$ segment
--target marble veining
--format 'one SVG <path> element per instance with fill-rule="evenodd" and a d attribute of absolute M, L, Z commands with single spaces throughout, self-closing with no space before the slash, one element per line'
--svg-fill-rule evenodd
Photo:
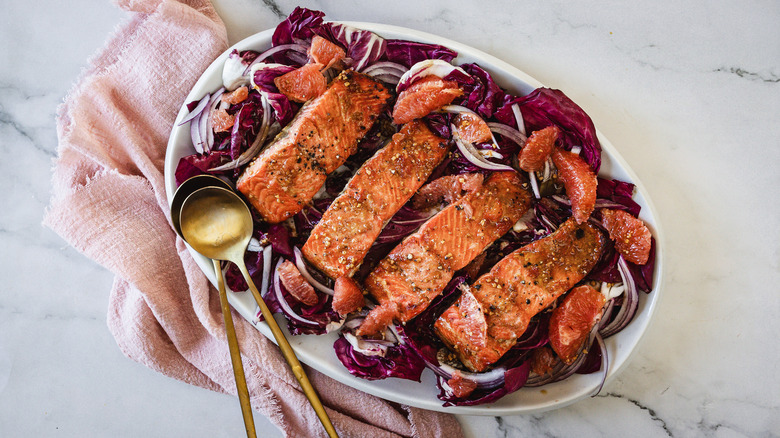
<path fill-rule="evenodd" d="M 329 19 L 388 23 L 441 35 L 493 54 L 575 99 L 617 148 L 650 192 L 664 228 L 667 258 L 662 293 L 655 318 L 632 361 L 596 396 L 555 411 L 515 416 L 458 416 L 468 437 L 531 436 L 780 437 L 780 346 L 776 340 L 780 327 L 780 202 L 774 193 L 780 184 L 780 27 L 780 6 L 773 2 L 707 3 L 666 0 L 645 3 L 468 1 L 402 0 L 390 3 L 324 0 L 303 2 L 308 7 L 325 11 Z M 44 0 L 33 9 L 23 0 L 4 3 L 0 26 L 0 184 L 4 198 L 0 214 L 0 264 L 4 281 L 0 301 L 0 436 L 241 436 L 243 427 L 236 399 L 173 381 L 124 357 L 106 327 L 106 310 L 113 277 L 39 224 L 50 197 L 51 166 L 57 150 L 56 111 L 91 57 L 127 15 L 109 2 Z M 230 43 L 273 26 L 300 2 L 290 0 L 215 0 L 215 7 L 226 23 Z M 255 421 L 266 437 L 284 436 L 258 413 Z"/>

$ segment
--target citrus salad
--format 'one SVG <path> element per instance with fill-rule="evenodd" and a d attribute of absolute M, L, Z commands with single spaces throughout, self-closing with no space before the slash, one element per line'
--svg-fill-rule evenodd
<path fill-rule="evenodd" d="M 575 373 L 607 373 L 609 362 L 603 339 L 623 330 L 636 315 L 640 292 L 652 291 L 656 241 L 639 215 L 633 184 L 599 176 L 601 149 L 591 117 L 559 90 L 540 88 L 520 97 L 500 87 L 488 72 L 476 63 L 452 64 L 459 54 L 441 45 L 389 39 L 365 30 L 326 21 L 322 12 L 298 8 L 275 29 L 269 50 L 231 52 L 223 67 L 223 86 L 187 105 L 190 112 L 181 123 L 188 124 L 195 153 L 180 159 L 175 174 L 177 185 L 197 174 L 214 174 L 232 183 L 252 207 L 255 229 L 244 260 L 270 309 L 284 315 L 293 335 L 314 335 L 337 331 L 334 352 L 350 374 L 367 380 L 398 378 L 419 381 L 425 368 L 435 373 L 443 405 L 467 406 L 492 402 L 522 387 L 535 387 L 565 379 Z M 235 292 L 249 289 L 236 265 L 224 264 L 227 285 Z"/>

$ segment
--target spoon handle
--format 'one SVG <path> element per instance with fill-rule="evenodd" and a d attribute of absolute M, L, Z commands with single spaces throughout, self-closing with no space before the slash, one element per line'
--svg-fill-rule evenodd
<path fill-rule="evenodd" d="M 301 364 L 297 358 L 293 350 L 256 287 L 242 260 L 241 263 L 236 263 L 239 267 L 255 299 L 261 310 L 264 319 L 269 326 L 285 359 L 290 366 L 303 391 L 323 425 L 330 438 L 338 438 L 338 435 L 327 414 L 315 390 L 311 384 Z"/>
<path fill-rule="evenodd" d="M 251 405 L 242 362 L 236 333 L 226 293 L 224 281 L 219 260 L 213 259 L 214 267 L 218 283 L 219 297 L 226 330 L 232 364 L 233 369 L 244 422 L 248 438 L 256 438 L 256 433 Z"/>

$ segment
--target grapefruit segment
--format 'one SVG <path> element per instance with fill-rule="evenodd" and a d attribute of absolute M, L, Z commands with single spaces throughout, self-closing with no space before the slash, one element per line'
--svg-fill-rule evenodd
<path fill-rule="evenodd" d="M 246 86 L 242 86 L 231 92 L 225 93 L 221 96 L 221 101 L 231 105 L 239 103 L 245 100 L 248 96 L 248 89 Z"/>
<path fill-rule="evenodd" d="M 556 359 L 552 351 L 549 346 L 545 345 L 544 346 L 534 349 L 531 355 L 531 371 L 540 376 L 543 376 L 551 373 L 556 362 Z"/>
<path fill-rule="evenodd" d="M 399 94 L 393 112 L 393 122 L 398 125 L 404 124 L 416 119 L 423 117 L 431 112 L 451 103 L 456 98 L 462 95 L 463 91 L 458 88 L 457 82 L 453 81 L 446 81 L 436 76 L 427 76 L 415 82 L 410 86 Z"/>
<path fill-rule="evenodd" d="M 230 130 L 234 124 L 235 120 L 235 116 L 230 114 L 224 109 L 220 109 L 213 112 L 211 116 L 212 127 L 215 132 L 222 132 Z"/>
<path fill-rule="evenodd" d="M 310 59 L 313 63 L 322 65 L 324 70 L 338 63 L 346 56 L 346 52 L 338 45 L 320 36 L 314 36 L 308 53 Z"/>
<path fill-rule="evenodd" d="M 295 70 L 289 72 L 274 79 L 274 83 L 281 93 L 288 97 L 291 101 L 302 103 L 319 96 L 324 93 L 327 88 L 327 81 L 320 71 L 324 65 L 316 64 L 307 64 Z"/>
<path fill-rule="evenodd" d="M 560 129 L 556 126 L 549 126 L 540 130 L 534 131 L 528 139 L 525 145 L 519 154 L 519 167 L 527 172 L 538 171 L 544 168 L 544 163 L 551 154 L 560 133 Z"/>
<path fill-rule="evenodd" d="M 594 209 L 597 193 L 597 177 L 588 164 L 578 155 L 558 148 L 554 148 L 552 155 L 553 162 L 558 170 L 560 178 L 563 182 L 566 193 L 571 202 L 572 212 L 574 218 L 578 224 L 585 222 L 590 216 Z"/>
<path fill-rule="evenodd" d="M 482 143 L 491 141 L 492 137 L 490 129 L 485 121 L 475 113 L 462 113 L 455 117 L 454 122 L 460 138 L 469 143 Z"/>
<path fill-rule="evenodd" d="M 347 276 L 342 276 L 335 281 L 334 290 L 334 296 L 332 304 L 332 308 L 341 316 L 346 315 L 363 307 L 365 302 L 362 292 L 356 282 Z"/>
<path fill-rule="evenodd" d="M 312 285 L 308 283 L 294 264 L 286 259 L 278 268 L 279 279 L 289 293 L 296 299 L 302 303 L 309 306 L 316 304 L 319 301 Z"/>
<path fill-rule="evenodd" d="M 605 299 L 603 294 L 588 285 L 583 285 L 575 288 L 567 294 L 559 306 L 554 309 L 549 324 L 550 345 L 564 363 L 569 364 L 574 362 L 587 339 L 593 326 L 600 320 Z"/>
<path fill-rule="evenodd" d="M 610 237 L 615 242 L 615 247 L 620 254 L 624 256 L 627 261 L 639 265 L 643 265 L 647 263 L 651 247 L 651 233 L 643 221 L 622 210 L 610 209 L 601 209 L 602 219 L 602 223 L 609 233 Z"/>
<path fill-rule="evenodd" d="M 460 371 L 454 371 L 451 378 L 447 380 L 447 384 L 452 390 L 454 396 L 460 398 L 464 398 L 470 395 L 477 387 L 477 383 L 471 380 L 464 378 Z"/>

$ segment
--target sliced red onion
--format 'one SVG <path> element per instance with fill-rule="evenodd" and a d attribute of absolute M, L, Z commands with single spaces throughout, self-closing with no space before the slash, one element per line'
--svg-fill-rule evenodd
<path fill-rule="evenodd" d="M 244 72 L 244 75 L 248 75 L 251 69 L 254 64 L 260 63 L 264 60 L 278 53 L 286 51 L 292 51 L 306 55 L 308 50 L 308 46 L 301 44 L 284 44 L 269 49 L 262 53 L 251 63 L 247 66 Z M 303 63 L 306 63 L 305 57 Z"/>
<path fill-rule="evenodd" d="M 440 109 L 440 111 L 457 114 L 471 114 L 480 119 L 482 119 L 477 113 L 466 107 L 458 105 L 446 105 Z M 477 151 L 485 158 L 492 158 L 503 159 L 503 155 L 493 150 L 481 150 Z M 500 148 L 491 130 L 490 134 L 492 143 L 496 149 L 500 149 Z M 451 124 L 451 129 L 455 134 L 457 131 L 457 127 L 453 124 Z"/>
<path fill-rule="evenodd" d="M 536 173 L 532 171 L 528 172 L 528 173 L 533 193 L 536 199 L 540 199 L 541 197 L 540 192 L 536 178 L 535 174 Z"/>
<path fill-rule="evenodd" d="M 431 75 L 437 76 L 442 79 L 454 72 L 458 72 L 466 77 L 471 77 L 464 70 L 440 59 L 426 59 L 415 64 L 407 71 L 402 76 L 395 90 L 400 93 L 411 85 L 415 81 L 423 77 Z"/>
<path fill-rule="evenodd" d="M 606 338 L 613 335 L 623 329 L 633 318 L 637 310 L 639 297 L 637 289 L 626 262 L 622 255 L 620 255 L 617 266 L 625 287 L 625 294 L 621 308 L 614 320 L 606 326 L 601 329 L 601 335 Z"/>
<path fill-rule="evenodd" d="M 499 367 L 486 372 L 479 373 L 475 373 L 458 370 L 446 364 L 440 364 L 439 368 L 442 372 L 441 376 L 448 380 L 451 379 L 454 372 L 459 371 L 462 377 L 462 378 L 475 382 L 479 388 L 494 388 L 504 383 L 504 375 L 507 369 Z"/>
<path fill-rule="evenodd" d="M 471 144 L 462 140 L 457 134 L 457 130 L 453 127 L 453 139 L 460 151 L 469 162 L 482 169 L 497 171 L 502 171 L 506 170 L 513 171 L 516 170 L 510 166 L 502 164 L 490 162 Z"/>
<path fill-rule="evenodd" d="M 572 153 L 579 155 L 582 149 L 582 146 L 573 146 L 571 150 L 569 151 Z"/>
<path fill-rule="evenodd" d="M 551 159 L 549 156 L 545 162 L 545 166 L 543 172 L 542 181 L 547 181 L 550 177 L 552 172 L 551 167 Z"/>
<path fill-rule="evenodd" d="M 272 247 L 270 244 L 263 248 L 263 272 L 262 277 L 261 288 L 260 292 L 262 297 L 265 297 L 269 289 L 271 267 L 272 261 Z"/>
<path fill-rule="evenodd" d="M 298 247 L 293 247 L 294 253 L 295 263 L 298 269 L 305 279 L 316 289 L 327 294 L 333 296 L 334 294 L 334 290 L 324 285 L 318 281 L 310 274 L 306 265 L 303 259 L 302 253 Z"/>
<path fill-rule="evenodd" d="M 212 126 L 212 114 L 216 109 L 221 100 L 221 97 L 225 90 L 224 86 L 219 88 L 211 97 L 208 110 L 203 111 L 198 118 L 199 134 L 199 138 L 203 151 L 206 153 L 210 152 L 214 142 L 214 136 Z"/>
<path fill-rule="evenodd" d="M 400 79 L 401 75 L 393 72 L 389 72 L 378 70 L 367 75 L 379 80 L 380 80 L 389 84 L 397 85 Z"/>
<path fill-rule="evenodd" d="M 342 334 L 346 340 L 350 343 L 355 351 L 366 356 L 377 356 L 384 357 L 389 347 L 396 345 L 392 342 L 376 340 L 372 342 L 366 339 L 360 338 L 348 332 L 343 332 Z"/>
<path fill-rule="evenodd" d="M 602 378 L 594 396 L 599 394 L 603 388 L 606 378 L 608 374 L 609 365 L 609 361 L 607 349 L 603 339 L 601 335 L 597 331 L 595 338 L 598 345 L 601 351 L 601 366 L 600 370 L 603 370 Z"/>
<path fill-rule="evenodd" d="M 468 108 L 464 106 L 458 105 L 446 105 L 441 108 L 440 111 L 456 114 L 459 114 L 464 113 L 477 115 L 475 112 Z"/>
<path fill-rule="evenodd" d="M 280 265 L 284 262 L 284 258 L 280 258 L 277 263 L 274 269 L 273 280 L 273 290 L 277 300 L 286 316 L 290 319 L 292 319 L 301 323 L 317 326 L 321 325 L 314 321 L 309 320 L 294 312 L 285 299 L 281 290 L 278 269 Z"/>
<path fill-rule="evenodd" d="M 523 133 L 513 128 L 508 125 L 496 122 L 488 122 L 488 126 L 492 132 L 501 135 L 506 138 L 518 144 L 521 148 L 525 145 L 527 138 Z"/>
<path fill-rule="evenodd" d="M 197 117 L 191 120 L 190 129 L 190 133 L 193 146 L 197 153 L 202 154 L 204 153 L 204 149 L 205 141 L 201 136 L 200 123 L 201 117 Z"/>
<path fill-rule="evenodd" d="M 362 72 L 372 77 L 374 72 L 379 71 L 386 72 L 390 72 L 393 74 L 397 74 L 399 78 L 408 70 L 406 67 L 400 64 L 388 61 L 381 62 L 377 62 L 365 68 Z"/>
<path fill-rule="evenodd" d="M 603 327 L 607 325 L 608 323 L 615 305 L 615 299 L 609 299 L 606 304 L 606 306 L 603 311 L 601 319 L 599 322 L 599 332 L 603 331 Z"/>
<path fill-rule="evenodd" d="M 183 125 L 201 114 L 206 107 L 210 101 L 211 96 L 208 92 L 198 103 L 196 107 L 177 125 L 179 126 Z"/>
<path fill-rule="evenodd" d="M 520 109 L 519 104 L 516 103 L 511 106 L 517 125 L 517 130 L 526 137 L 527 133 L 526 131 L 522 114 Z"/>

